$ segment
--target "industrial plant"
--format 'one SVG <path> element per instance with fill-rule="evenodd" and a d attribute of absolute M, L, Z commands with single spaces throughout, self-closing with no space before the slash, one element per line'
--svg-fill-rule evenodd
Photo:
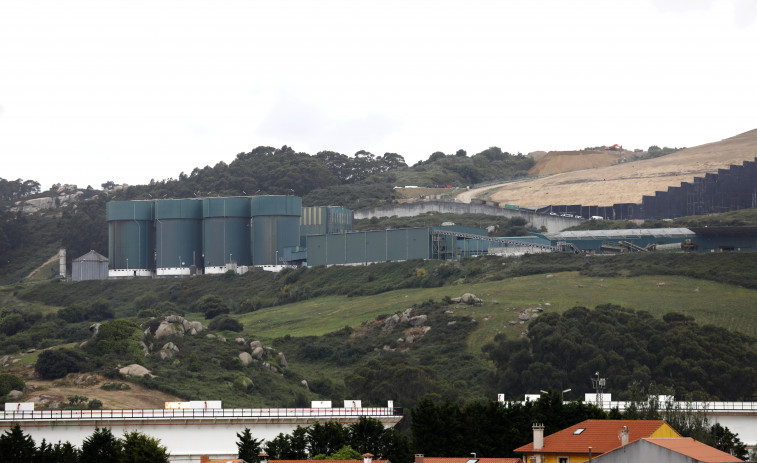
<path fill-rule="evenodd" d="M 453 260 L 481 255 L 518 255 L 526 253 L 563 251 L 592 253 L 645 252 L 665 250 L 694 251 L 757 250 L 753 228 L 720 235 L 711 230 L 669 229 L 592 231 L 552 233 L 533 233 L 528 237 L 490 238 L 486 229 L 455 225 L 364 231 L 355 231 L 353 211 L 339 206 L 303 207 L 301 197 L 276 195 L 268 196 L 116 201 L 107 203 L 109 243 L 108 278 L 132 278 L 179 277 L 205 274 L 242 273 L 252 270 L 276 271 L 288 266 L 357 265 L 415 259 L 434 259 Z"/>

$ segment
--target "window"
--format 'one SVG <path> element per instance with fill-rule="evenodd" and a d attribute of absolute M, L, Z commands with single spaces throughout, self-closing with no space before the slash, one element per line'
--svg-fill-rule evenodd
<path fill-rule="evenodd" d="M 558 457 L 557 461 L 559 462 L 557 463 L 569 463 L 569 457 Z"/>
<path fill-rule="evenodd" d="M 572 433 L 575 435 L 579 435 L 586 429 L 584 428 L 578 428 Z"/>

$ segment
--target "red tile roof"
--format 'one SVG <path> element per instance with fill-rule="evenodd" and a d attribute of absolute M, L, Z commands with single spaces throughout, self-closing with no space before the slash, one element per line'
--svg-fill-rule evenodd
<path fill-rule="evenodd" d="M 434 457 L 423 457 L 423 463 L 465 463 L 472 459 L 477 461 L 477 463 L 522 463 L 522 460 L 518 458 L 456 458 Z"/>
<path fill-rule="evenodd" d="M 742 462 L 743 460 L 737 458 L 727 453 L 700 442 L 692 438 L 645 438 L 643 440 L 662 447 L 704 463 L 719 463 Z"/>
<path fill-rule="evenodd" d="M 621 445 L 619 437 L 621 428 L 626 425 L 629 429 L 629 443 L 650 436 L 666 423 L 662 420 L 588 420 L 544 437 L 544 447 L 536 452 L 533 447 L 533 442 L 514 450 L 515 453 L 554 453 L 577 454 L 589 454 L 588 446 L 592 446 L 592 453 L 596 455 L 607 452 Z M 585 430 L 575 435 L 576 430 L 581 428 Z"/>
<path fill-rule="evenodd" d="M 318 461 L 322 461 L 320 460 L 268 460 L 269 463 L 302 463 L 305 461 L 311 462 Z M 364 460 L 322 460 L 325 463 L 363 463 Z M 389 460 L 372 460 L 373 463 L 390 463 Z"/>

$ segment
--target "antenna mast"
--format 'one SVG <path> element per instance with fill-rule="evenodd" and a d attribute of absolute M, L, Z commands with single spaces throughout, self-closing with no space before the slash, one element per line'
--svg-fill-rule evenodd
<path fill-rule="evenodd" d="M 593 388 L 596 392 L 596 405 L 601 409 L 603 409 L 603 396 L 604 390 L 606 386 L 606 378 L 599 378 L 599 370 L 595 374 L 596 378 L 591 379 Z"/>

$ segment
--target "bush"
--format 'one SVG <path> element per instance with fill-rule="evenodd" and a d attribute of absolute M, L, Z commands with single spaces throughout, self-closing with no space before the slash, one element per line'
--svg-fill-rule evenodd
<path fill-rule="evenodd" d="M 219 295 L 204 295 L 198 302 L 198 307 L 199 311 L 203 312 L 205 316 L 205 319 L 212 319 L 221 314 L 228 314 L 230 310 Z"/>
<path fill-rule="evenodd" d="M 60 349 L 56 350 L 48 350 L 41 353 L 35 365 L 35 370 L 39 377 L 43 379 L 56 379 L 61 378 L 70 373 L 81 371 L 86 368 L 87 360 L 85 356 L 79 352 L 69 349 Z"/>
<path fill-rule="evenodd" d="M 212 330 L 225 330 L 230 331 L 239 332 L 243 331 L 243 324 L 237 320 L 226 315 L 222 315 L 215 318 L 210 322 L 209 327 Z"/>
<path fill-rule="evenodd" d="M 134 305 L 136 309 L 141 310 L 148 309 L 152 308 L 159 303 L 158 297 L 153 293 L 147 293 L 134 299 Z"/>
<path fill-rule="evenodd" d="M 100 400 L 96 399 L 91 399 L 87 404 L 87 408 L 91 410 L 100 409 L 103 407 L 103 403 Z"/>
<path fill-rule="evenodd" d="M 141 338 L 141 329 L 134 323 L 128 320 L 121 319 L 102 324 L 94 341 L 87 344 L 85 348 L 88 351 L 100 356 L 113 355 L 133 361 L 141 356 L 142 351 L 139 342 Z"/>
<path fill-rule="evenodd" d="M 91 302 L 80 302 L 64 308 L 57 313 L 60 318 L 69 323 L 75 323 L 85 321 L 99 321 L 114 318 L 114 313 L 108 301 L 98 299 Z"/>
<path fill-rule="evenodd" d="M 25 384 L 23 380 L 15 375 L 3 373 L 4 374 L 0 374 L 0 398 L 6 395 L 12 390 L 17 390 L 21 391 L 25 388 Z"/>

